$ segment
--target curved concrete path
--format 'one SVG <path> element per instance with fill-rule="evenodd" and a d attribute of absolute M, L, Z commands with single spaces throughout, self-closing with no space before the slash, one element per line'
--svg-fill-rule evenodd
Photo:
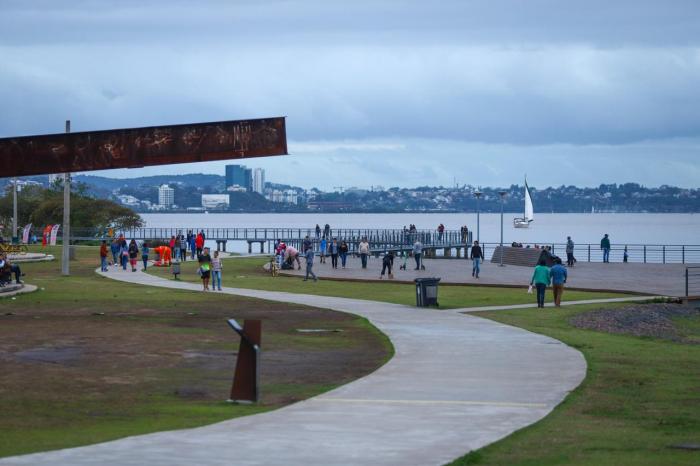
<path fill-rule="evenodd" d="M 333 309 L 366 317 L 392 340 L 396 351 L 394 358 L 372 374 L 319 396 L 267 413 L 235 419 L 199 428 L 150 434 L 83 447 L 2 459 L 2 465 L 213 465 L 440 465 L 501 438 L 544 417 L 584 379 L 587 365 L 579 352 L 551 338 L 470 315 L 369 301 L 242 289 L 226 288 L 224 293 Z M 198 291 L 198 284 L 170 281 L 140 272 L 134 273 L 112 269 L 103 275 L 132 283 Z"/>

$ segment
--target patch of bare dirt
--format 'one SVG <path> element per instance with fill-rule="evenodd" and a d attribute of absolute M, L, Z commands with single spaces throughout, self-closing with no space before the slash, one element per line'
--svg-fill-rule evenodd
<path fill-rule="evenodd" d="M 698 341 L 685 338 L 674 323 L 674 319 L 679 318 L 700 317 L 700 309 L 682 305 L 665 303 L 663 304 L 647 304 L 629 305 L 614 309 L 603 309 L 577 315 L 570 319 L 571 325 L 579 328 L 615 334 L 622 334 L 640 337 L 650 337 L 697 345 Z"/>
<path fill-rule="evenodd" d="M 261 381 L 264 386 L 315 386 L 341 384 L 365 375 L 378 367 L 386 356 L 386 351 L 377 335 L 356 323 L 355 316 L 315 308 L 291 308 L 287 305 L 256 301 L 254 309 L 225 311 L 205 305 L 190 306 L 187 311 L 142 308 L 129 312 L 104 309 L 105 314 L 95 315 L 87 311 L 66 310 L 52 313 L 19 311 L 13 316 L 0 316 L 0 364 L 3 368 L 3 383 L 0 387 L 0 394 L 41 399 L 60 393 L 70 393 L 71 398 L 94 394 L 127 396 L 154 393 L 167 393 L 194 400 L 221 400 L 227 397 L 234 371 L 239 338 L 226 324 L 226 318 L 235 317 L 241 321 L 250 318 L 263 320 Z M 294 390 L 275 389 L 262 392 L 264 404 L 283 404 L 303 398 L 304 394 Z M 297 328 L 341 328 L 343 332 L 322 334 L 298 334 Z M 51 385 L 42 382 L 51 379 Z"/>

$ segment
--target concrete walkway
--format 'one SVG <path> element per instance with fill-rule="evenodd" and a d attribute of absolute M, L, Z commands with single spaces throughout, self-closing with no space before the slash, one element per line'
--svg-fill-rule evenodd
<path fill-rule="evenodd" d="M 360 300 L 242 289 L 226 288 L 228 294 L 328 308 L 366 317 L 392 340 L 396 351 L 394 358 L 374 373 L 325 394 L 267 413 L 235 419 L 200 428 L 143 435 L 90 446 L 2 459 L 2 465 L 208 465 L 439 465 L 500 439 L 544 417 L 583 380 L 586 370 L 585 360 L 579 352 L 551 338 L 470 315 Z M 198 284 L 171 281 L 140 272 L 126 272 L 112 268 L 105 276 L 122 281 L 169 288 L 201 290 Z"/>
<path fill-rule="evenodd" d="M 689 264 L 591 263 L 578 262 L 576 266 L 568 269 L 569 274 L 567 287 L 597 290 L 601 289 L 670 296 L 685 296 L 685 267 Z M 482 266 L 479 280 L 471 277 L 471 261 L 463 259 L 431 259 L 425 260 L 426 271 L 414 271 L 415 263 L 412 259 L 407 262 L 407 271 L 397 270 L 402 259 L 396 259 L 394 270 L 395 280 L 410 281 L 417 277 L 441 277 L 441 283 L 461 283 L 485 285 L 511 285 L 526 288 L 532 276 L 533 268 L 517 266 L 500 266 L 488 262 Z M 314 266 L 314 272 L 320 277 L 343 279 L 370 280 L 379 280 L 381 269 L 381 259 L 371 258 L 367 269 L 361 269 L 359 258 L 349 257 L 345 268 L 332 269 L 330 258 L 323 265 L 317 262 Z M 283 274 L 298 275 L 303 274 L 303 270 L 284 271 Z"/>

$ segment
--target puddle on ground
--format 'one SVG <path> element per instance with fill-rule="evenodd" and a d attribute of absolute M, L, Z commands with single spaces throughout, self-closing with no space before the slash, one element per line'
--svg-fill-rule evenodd
<path fill-rule="evenodd" d="M 68 365 L 76 361 L 81 358 L 83 354 L 83 350 L 78 347 L 38 347 L 14 353 L 14 357 L 22 361 L 47 363 Z"/>

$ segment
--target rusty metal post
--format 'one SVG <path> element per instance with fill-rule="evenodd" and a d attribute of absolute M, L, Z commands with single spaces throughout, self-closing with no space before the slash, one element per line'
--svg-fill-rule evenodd
<path fill-rule="evenodd" d="M 259 401 L 260 357 L 261 335 L 261 320 L 245 320 L 242 328 L 235 319 L 228 319 L 228 325 L 241 336 L 241 340 L 239 348 L 236 367 L 229 402 L 237 402 L 250 403 Z"/>

